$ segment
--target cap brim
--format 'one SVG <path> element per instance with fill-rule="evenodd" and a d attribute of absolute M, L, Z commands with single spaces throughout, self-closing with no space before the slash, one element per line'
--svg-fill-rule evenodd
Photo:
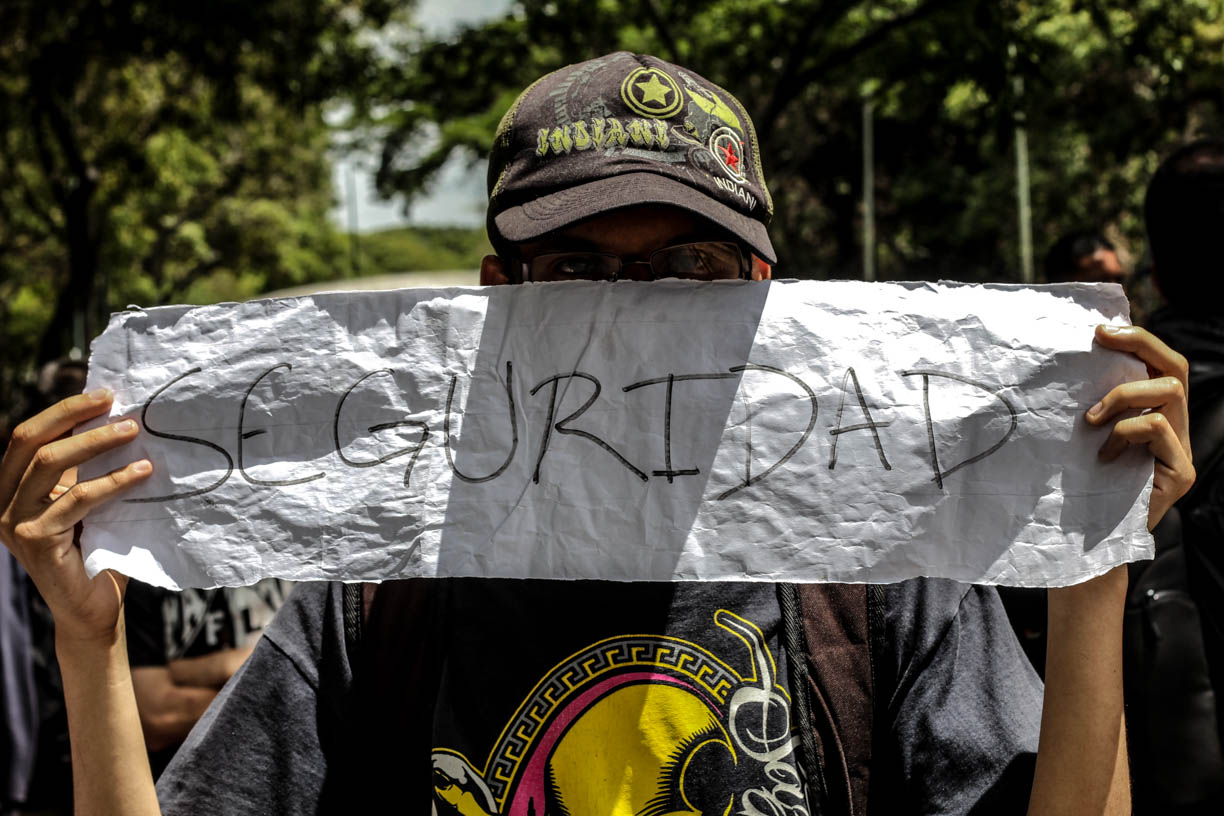
<path fill-rule="evenodd" d="M 624 208 L 646 204 L 670 205 L 699 215 L 743 240 L 768 263 L 776 263 L 776 256 L 764 224 L 740 213 L 688 185 L 654 173 L 638 172 L 617 175 L 547 194 L 519 205 L 510 207 L 495 216 L 494 222 L 502 238 L 513 243 L 527 242 L 591 217 Z"/>

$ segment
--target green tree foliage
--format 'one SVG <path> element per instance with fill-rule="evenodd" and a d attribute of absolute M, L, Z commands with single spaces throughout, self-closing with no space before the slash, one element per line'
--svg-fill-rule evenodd
<path fill-rule="evenodd" d="M 523 0 L 505 17 L 440 40 L 410 39 L 372 87 L 363 110 L 385 135 L 379 183 L 383 192 L 413 195 L 426 188 L 449 157 L 483 158 L 499 118 L 521 88 L 545 71 L 617 49 L 646 52 L 692 67 L 739 96 L 755 119 L 777 212 L 772 231 L 787 276 L 857 276 L 861 273 L 862 107 L 867 100 L 875 106 L 877 227 L 881 278 L 1018 279 L 1014 133 L 1021 122 L 1029 130 L 1035 234 L 1038 253 L 1068 228 L 1107 224 L 1141 247 L 1140 201 L 1147 178 L 1169 147 L 1197 134 L 1224 132 L 1224 0 L 857 0 Z"/>
<path fill-rule="evenodd" d="M 364 272 L 377 273 L 397 273 L 415 271 L 469 270 L 475 275 L 483 256 L 493 252 L 482 228 L 426 226 L 411 226 L 383 230 L 360 236 L 360 254 Z"/>
<path fill-rule="evenodd" d="M 373 65 L 368 37 L 391 13 L 382 0 L 217 0 L 187 4 L 172 0 L 17 0 L 0 4 L 0 321 L 0 406 L 9 411 L 15 399 L 15 383 L 35 364 L 58 357 L 99 332 L 109 311 L 127 305 L 246 297 L 268 288 L 332 277 L 349 268 L 346 240 L 326 220 L 331 205 L 329 135 L 321 111 L 327 100 L 367 81 Z"/>
<path fill-rule="evenodd" d="M 858 276 L 861 262 L 861 116 L 865 101 L 874 107 L 879 275 L 889 278 L 1016 279 L 1015 138 L 1018 123 L 1029 131 L 1037 251 L 1071 226 L 1108 225 L 1140 249 L 1142 189 L 1162 153 L 1187 137 L 1224 131 L 1224 0 L 519 0 L 505 16 L 437 39 L 414 27 L 409 0 L 215 0 L 197 4 L 168 0 L 8 0 L 0 8 L 0 405 L 12 407 L 15 381 L 99 331 L 107 311 L 127 305 L 234 298 L 345 274 L 353 267 L 349 244 L 325 218 L 331 202 L 325 103 L 349 102 L 353 121 L 382 152 L 377 180 L 383 193 L 416 196 L 435 185 L 446 162 L 484 158 L 496 125 L 520 89 L 546 71 L 617 49 L 648 52 L 692 67 L 740 96 L 755 118 L 777 211 L 773 232 L 786 275 Z M 474 241 L 408 233 L 367 240 L 362 269 L 472 264 Z"/>

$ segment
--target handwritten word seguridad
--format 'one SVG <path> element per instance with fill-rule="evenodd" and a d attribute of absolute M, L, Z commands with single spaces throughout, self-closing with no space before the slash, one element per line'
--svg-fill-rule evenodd
<path fill-rule="evenodd" d="M 526 394 L 546 401 L 546 417 L 532 471 L 532 481 L 538 484 L 553 433 L 585 439 L 643 482 L 660 477 L 671 483 L 679 477 L 700 475 L 699 468 L 675 466 L 672 447 L 672 434 L 677 393 L 688 381 L 737 380 L 747 371 L 764 373 L 785 379 L 795 386 L 806 404 L 806 426 L 796 442 L 774 463 L 715 496 L 720 501 L 743 489 L 766 479 L 810 442 L 821 408 L 816 391 L 801 378 L 782 369 L 762 364 L 745 363 L 717 372 L 673 373 L 645 378 L 620 387 L 626 393 L 653 387 L 666 389 L 661 413 L 662 467 L 648 470 L 646 464 L 632 462 L 597 433 L 576 424 L 595 405 L 605 387 L 597 376 L 581 371 L 553 374 L 535 383 Z M 948 371 L 917 369 L 900 371 L 899 376 L 912 379 L 920 387 L 925 427 L 914 429 L 927 437 L 932 481 L 942 490 L 946 477 L 999 451 L 1014 434 L 1021 416 L 1017 405 L 997 387 Z M 406 427 L 418 434 L 415 442 L 372 459 L 359 459 L 346 455 L 342 427 L 347 402 L 360 388 L 370 388 L 375 377 L 393 378 L 393 369 L 385 368 L 364 373 L 336 396 L 332 425 L 332 445 L 339 461 L 348 468 L 371 468 L 408 456 L 402 478 L 405 489 L 410 486 L 415 465 L 430 439 L 438 439 L 454 477 L 473 485 L 501 478 L 519 454 L 522 396 L 516 397 L 514 363 L 506 361 L 504 381 L 507 454 L 500 466 L 486 474 L 465 473 L 457 465 L 453 454 L 458 376 L 451 374 L 440 431 L 420 419 L 408 419 L 371 425 L 365 430 L 368 435 Z M 231 449 L 210 440 L 159 429 L 149 413 L 163 395 L 188 378 L 203 374 L 197 366 L 161 385 L 141 407 L 141 421 L 146 432 L 154 437 L 206 448 L 225 460 L 224 475 L 206 486 L 163 495 L 125 499 L 130 503 L 168 502 L 202 496 L 223 486 L 236 472 L 253 486 L 274 487 L 296 485 L 327 478 L 326 472 L 316 471 L 279 479 L 258 478 L 249 471 L 244 447 L 248 439 L 269 433 L 270 429 L 249 424 L 248 405 L 274 376 L 293 376 L 290 362 L 279 362 L 256 375 L 245 388 L 237 413 L 237 430 Z M 936 422 L 931 412 L 930 393 L 941 384 L 959 383 L 991 395 L 998 413 L 1007 419 L 1007 429 L 995 443 L 950 465 L 942 461 L 936 440 Z M 869 434 L 882 469 L 892 470 L 880 431 L 893 423 L 876 419 L 854 367 L 848 367 L 842 376 L 835 423 L 829 431 L 828 470 L 837 468 L 839 439 L 845 434 L 861 432 Z M 558 418 L 560 383 L 571 379 L 585 382 L 590 389 L 586 400 L 576 409 Z M 847 402 L 863 421 L 847 424 Z"/>

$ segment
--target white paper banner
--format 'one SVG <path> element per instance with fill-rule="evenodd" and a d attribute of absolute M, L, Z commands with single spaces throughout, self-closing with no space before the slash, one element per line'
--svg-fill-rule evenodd
<path fill-rule="evenodd" d="M 1095 456 L 1108 431 L 1087 426 L 1081 414 L 1116 384 L 1147 375 L 1138 359 L 1093 345 L 1094 325 L 1126 322 L 1127 304 L 1118 286 L 1074 285 L 1039 287 L 827 282 L 717 283 L 558 284 L 330 294 L 203 307 L 171 307 L 121 312 L 93 345 L 88 384 L 115 389 L 113 417 L 135 417 L 144 429 L 137 442 L 94 463 L 87 478 L 144 455 L 155 463 L 150 481 L 88 517 L 82 542 L 89 571 L 111 568 L 171 588 L 248 584 L 262 578 L 372 580 L 414 576 L 888 582 L 926 574 L 984 583 L 1048 586 L 1072 583 L 1153 553 L 1145 521 L 1153 463 L 1141 450 L 1105 466 Z"/>

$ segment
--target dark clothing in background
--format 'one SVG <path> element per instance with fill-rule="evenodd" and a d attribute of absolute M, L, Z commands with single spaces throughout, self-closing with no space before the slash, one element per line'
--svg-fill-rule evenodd
<path fill-rule="evenodd" d="M 1224 812 L 1224 666 L 1224 316 L 1186 315 L 1166 308 L 1152 315 L 1148 329 L 1188 359 L 1190 435 L 1197 480 L 1192 489 L 1172 508 L 1155 531 L 1156 560 L 1131 565 L 1125 632 L 1125 672 L 1135 814 L 1216 814 Z"/>
<path fill-rule="evenodd" d="M 7 550 L 0 549 L 0 685 L 0 774 L 0 814 L 16 804 L 25 802 L 34 765 L 38 730 L 38 712 L 34 681 L 34 663 L 25 572 Z"/>
<path fill-rule="evenodd" d="M 130 665 L 134 668 L 167 666 L 172 660 L 205 656 L 222 650 L 248 646 L 271 621 L 288 594 L 290 583 L 274 579 L 267 579 L 249 587 L 225 588 L 207 590 L 189 589 L 177 592 L 154 587 L 135 580 L 129 582 L 125 602 L 126 633 Z M 178 745 L 150 753 L 150 761 L 155 779 L 170 761 Z"/>
<path fill-rule="evenodd" d="M 999 586 L 997 590 L 1019 642 L 1026 656 L 1039 676 L 1044 679 L 1044 674 L 1048 634 L 1048 594 L 1046 589 L 1025 587 L 1005 587 Z"/>
<path fill-rule="evenodd" d="M 266 579 L 252 586 L 206 590 L 191 589 L 175 592 L 135 581 L 130 581 L 125 603 L 129 660 L 133 667 L 167 665 L 171 660 L 203 656 L 225 649 L 245 647 L 268 626 L 289 592 L 290 583 L 276 579 Z"/>
<path fill-rule="evenodd" d="M 26 808 L 43 816 L 50 814 L 71 814 L 73 809 L 71 753 L 63 684 L 55 648 L 55 633 L 53 616 L 30 579 L 26 576 L 26 595 L 29 602 L 29 617 L 32 647 L 34 682 L 38 705 L 38 737 L 35 763 L 29 786 Z"/>
<path fill-rule="evenodd" d="M 1189 406 L 1191 439 L 1198 479 L 1191 491 L 1177 504 L 1183 525 L 1193 530 L 1185 556 L 1191 591 L 1201 616 L 1208 659 L 1215 689 L 1224 691 L 1224 316 L 1188 316 L 1166 309 L 1153 314 L 1150 330 L 1189 360 Z M 1217 709 L 1224 719 L 1224 708 Z M 1224 734 L 1223 718 L 1219 730 Z"/>

